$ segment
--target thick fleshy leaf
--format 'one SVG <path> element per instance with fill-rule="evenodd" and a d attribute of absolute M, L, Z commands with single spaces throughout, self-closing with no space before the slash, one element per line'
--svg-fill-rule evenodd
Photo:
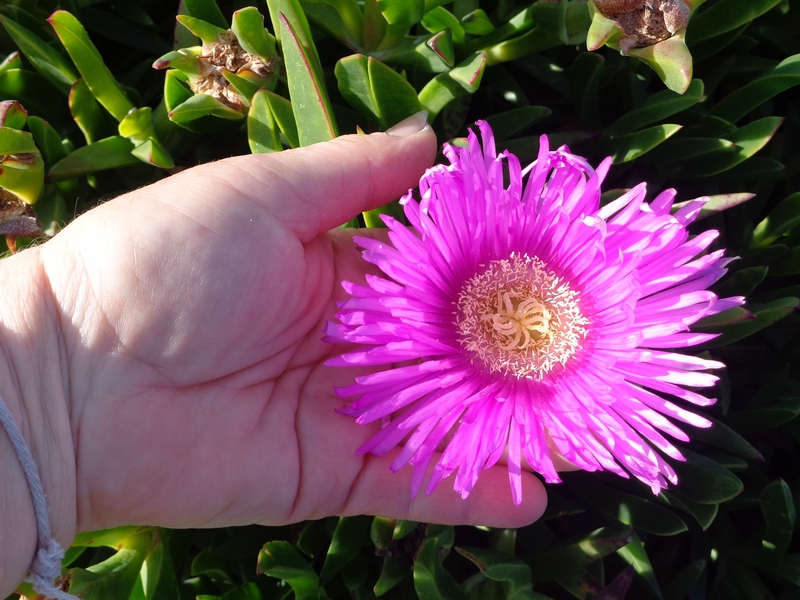
<path fill-rule="evenodd" d="M 738 28 L 780 4 L 781 0 L 720 0 L 711 4 L 703 11 L 693 16 L 688 27 L 689 40 L 692 44 Z"/>
<path fill-rule="evenodd" d="M 298 132 L 299 144 L 304 146 L 334 138 L 338 135 L 323 78 L 314 66 L 316 51 L 309 48 L 310 38 L 302 39 L 294 29 L 284 13 L 280 13 L 278 29 L 281 33 L 280 37 L 282 46 L 289 92 Z"/>
<path fill-rule="evenodd" d="M 722 283 L 715 286 L 715 291 L 720 297 L 739 296 L 749 296 L 766 277 L 768 270 L 766 267 L 759 266 L 757 267 L 749 267 L 738 270 L 734 273 Z"/>
<path fill-rule="evenodd" d="M 702 455 L 683 449 L 682 452 L 686 458 L 685 462 L 675 461 L 671 463 L 678 476 L 678 489 L 683 496 L 692 501 L 702 504 L 718 504 L 736 496 L 744 489 L 741 481 L 727 469 L 723 467 L 716 462 Z"/>
<path fill-rule="evenodd" d="M 800 54 L 796 54 L 785 59 L 772 69 L 760 77 L 735 90 L 724 98 L 712 108 L 711 114 L 731 122 L 737 121 L 778 94 L 800 84 Z"/>
<path fill-rule="evenodd" d="M 34 204 L 40 197 L 44 184 L 44 163 L 31 133 L 8 127 L 0 127 L 0 165 L 0 189 L 5 193 L 9 193 L 25 204 Z"/>
<path fill-rule="evenodd" d="M 21 104 L 15 100 L 7 100 L 0 102 L 0 127 L 7 127 L 19 130 L 25 126 L 28 116 L 27 112 Z"/>
<path fill-rule="evenodd" d="M 446 30 L 436 34 L 416 38 L 405 37 L 402 42 L 390 49 L 385 51 L 370 53 L 371 57 L 390 65 L 407 68 L 426 73 L 441 73 L 447 71 L 454 65 L 455 55 L 450 35 Z"/>
<path fill-rule="evenodd" d="M 686 525 L 674 512 L 647 499 L 612 488 L 607 487 L 590 477 L 570 478 L 569 484 L 576 494 L 588 504 L 624 524 L 632 526 L 639 530 L 663 536 L 677 535 L 687 529 Z"/>
<path fill-rule="evenodd" d="M 393 534 L 396 523 L 396 520 L 377 516 L 373 518 L 370 530 L 370 536 L 373 543 L 377 549 L 384 550 L 388 548 L 393 539 Z"/>
<path fill-rule="evenodd" d="M 690 84 L 685 93 L 680 94 L 670 90 L 664 90 L 650 96 L 638 107 L 626 113 L 606 129 L 609 135 L 618 135 L 631 132 L 650 124 L 667 118 L 697 104 L 703 98 L 704 86 L 702 81 L 695 79 Z"/>
<path fill-rule="evenodd" d="M 226 20 L 216 1 L 217 0 L 182 0 L 182 3 L 189 15 L 197 19 L 200 19 L 219 28 L 227 29 L 228 25 Z"/>
<path fill-rule="evenodd" d="M 786 552 L 792 540 L 797 521 L 797 514 L 791 490 L 785 481 L 779 479 L 767 485 L 761 492 L 759 497 L 763 516 L 767 526 L 762 543 L 762 553 L 772 560 L 779 560 Z"/>
<path fill-rule="evenodd" d="M 83 79 L 79 79 L 70 91 L 68 103 L 73 119 L 80 129 L 87 143 L 92 143 L 107 136 L 113 132 L 111 119 L 98 102 Z"/>
<path fill-rule="evenodd" d="M 143 162 L 164 169 L 170 169 L 174 167 L 174 162 L 168 151 L 155 136 L 151 136 L 146 139 L 136 144 L 135 148 L 131 151 L 132 155 L 136 157 Z"/>
<path fill-rule="evenodd" d="M 21 55 L 19 51 L 14 51 L 7 55 L 0 63 L 0 75 L 8 71 L 22 68 L 23 66 L 21 58 Z"/>
<path fill-rule="evenodd" d="M 243 49 L 250 53 L 258 56 L 265 61 L 274 60 L 277 54 L 276 39 L 265 29 L 263 15 L 252 5 L 234 12 L 232 19 L 232 29 Z"/>
<path fill-rule="evenodd" d="M 602 125 L 599 112 L 599 91 L 605 59 L 598 54 L 586 52 L 581 54 L 574 60 L 569 74 L 570 90 L 570 98 L 580 119 L 582 126 L 589 129 L 600 129 Z"/>
<path fill-rule="evenodd" d="M 651 46 L 632 49 L 627 55 L 640 59 L 651 67 L 659 76 L 667 87 L 678 94 L 686 93 L 692 79 L 692 72 L 693 66 L 692 57 L 685 43 L 685 30 L 681 30 L 669 38 Z"/>
<path fill-rule="evenodd" d="M 244 114 L 238 110 L 227 105 L 207 94 L 198 94 L 192 96 L 169 112 L 169 119 L 178 124 L 184 124 L 208 116 L 213 116 L 229 120 L 236 120 L 244 118 Z"/>
<path fill-rule="evenodd" d="M 387 555 L 384 559 L 379 577 L 373 588 L 375 595 L 379 597 L 385 594 L 394 588 L 405 579 L 411 576 L 412 572 L 408 566 L 393 558 Z"/>
<path fill-rule="evenodd" d="M 478 8 L 467 14 L 461 20 L 461 24 L 465 32 L 471 35 L 480 36 L 486 36 L 494 31 L 495 27 L 491 20 L 483 9 Z"/>
<path fill-rule="evenodd" d="M 220 36 L 224 35 L 227 30 L 216 26 L 201 19 L 188 15 L 177 15 L 176 20 L 194 35 L 202 40 L 204 44 L 213 44 L 219 42 Z"/>
<path fill-rule="evenodd" d="M 493 130 L 497 141 L 502 141 L 511 138 L 516 134 L 545 120 L 552 115 L 552 110 L 544 106 L 525 106 L 501 113 L 497 113 L 487 118 L 487 119 Z"/>
<path fill-rule="evenodd" d="M 130 100 L 105 64 L 102 57 L 90 39 L 86 31 L 79 21 L 70 12 L 60 10 L 53 13 L 48 20 L 72 59 L 86 84 L 100 104 L 104 106 L 112 116 L 119 121 L 134 107 Z"/>
<path fill-rule="evenodd" d="M 27 29 L 6 17 L 0 15 L 0 21 L 8 34 L 20 50 L 36 69 L 50 82 L 66 95 L 78 77 L 73 66 L 60 54 L 43 40 Z"/>
<path fill-rule="evenodd" d="M 612 553 L 629 543 L 632 538 L 633 530 L 630 526 L 619 524 L 598 529 L 585 537 L 577 541 L 572 541 L 558 547 L 528 557 L 524 561 L 531 567 L 533 583 L 550 581 L 560 578 L 570 573 L 580 572 L 586 567 Z"/>
<path fill-rule="evenodd" d="M 721 327 L 716 330 L 722 333 L 717 338 L 703 344 L 700 348 L 711 348 L 724 346 L 754 334 L 769 326 L 792 313 L 800 303 L 799 299 L 794 297 L 778 299 L 764 304 L 754 304 L 748 307 L 755 316 L 755 318 Z"/>
<path fill-rule="evenodd" d="M 37 147 L 41 152 L 44 161 L 45 169 L 49 169 L 55 163 L 67 156 L 68 152 L 63 143 L 57 131 L 46 121 L 40 117 L 32 116 L 28 121 L 28 127 L 32 134 L 35 143 Z"/>
<path fill-rule="evenodd" d="M 468 559 L 479 568 L 481 573 L 488 579 L 493 581 L 506 582 L 508 586 L 507 597 L 517 599 L 526 597 L 528 593 L 532 592 L 531 575 L 531 568 L 515 556 L 495 551 L 472 547 L 455 547 L 457 552 Z"/>
<path fill-rule="evenodd" d="M 738 431 L 745 434 L 773 429 L 790 422 L 796 418 L 800 412 L 800 398 L 792 397 L 777 401 L 764 408 L 746 410 L 728 414 L 728 423 Z"/>
<path fill-rule="evenodd" d="M 297 600 L 319 600 L 328 597 L 320 586 L 317 574 L 314 570 L 297 551 L 292 545 L 284 541 L 274 541 L 266 544 L 258 555 L 258 573 L 283 580 L 291 586 Z"/>
<path fill-rule="evenodd" d="M 440 6 L 432 9 L 425 14 L 421 21 L 423 27 L 432 33 L 437 33 L 448 29 L 451 33 L 453 42 L 457 45 L 463 44 L 465 40 L 465 31 L 460 22 L 455 15 L 446 9 Z"/>
<path fill-rule="evenodd" d="M 475 92 L 480 84 L 480 81 L 486 66 L 486 54 L 479 52 L 470 57 L 449 72 L 438 75 L 426 85 L 419 93 L 418 97 L 423 108 L 429 112 L 429 120 L 433 120 L 444 107 L 455 98 Z"/>
<path fill-rule="evenodd" d="M 362 114 L 379 123 L 381 129 L 385 130 L 405 118 L 422 110 L 417 94 L 413 87 L 406 79 L 389 67 L 372 58 L 361 55 L 354 55 L 342 59 L 336 64 L 335 73 L 340 91 L 347 101 Z"/>
<path fill-rule="evenodd" d="M 48 182 L 56 182 L 113 168 L 128 166 L 139 163 L 139 159 L 132 154 L 135 145 L 128 139 L 121 136 L 112 136 L 92 143 L 77 149 L 55 164 L 47 173 L 46 178 Z"/>
<path fill-rule="evenodd" d="M 125 538 L 115 554 L 106 560 L 85 569 L 79 568 L 72 568 L 68 570 L 67 576 L 69 580 L 70 593 L 75 594 L 86 600 L 98 600 L 112 598 L 129 598 L 135 586 L 145 559 L 161 545 L 160 538 L 156 540 L 151 530 Z"/>
<path fill-rule="evenodd" d="M 724 450 L 744 459 L 748 461 L 762 461 L 763 457 L 754 446 L 739 434 L 723 422 L 716 420 L 707 414 L 703 417 L 711 422 L 713 426 L 706 428 L 696 428 L 692 430 L 691 435 L 693 440 L 697 440 Z"/>
<path fill-rule="evenodd" d="M 634 569 L 635 573 L 641 577 L 647 584 L 653 597 L 657 598 L 661 598 L 661 591 L 652 566 L 651 561 L 644 545 L 635 530 L 631 542 L 617 551 L 617 554 Z"/>
<path fill-rule="evenodd" d="M 691 500 L 678 492 L 676 488 L 666 491 L 662 491 L 660 497 L 670 505 L 683 510 L 690 514 L 698 523 L 704 531 L 708 529 L 715 520 L 719 510 L 719 504 L 711 504 L 699 503 Z"/>
<path fill-rule="evenodd" d="M 415 556 L 413 570 L 414 586 L 420 600 L 459 600 L 467 598 L 461 590 L 451 574 L 442 566 L 442 556 L 439 551 L 440 546 L 437 538 L 433 537 L 425 540 Z"/>
<path fill-rule="evenodd" d="M 369 517 L 363 516 L 341 517 L 333 534 L 332 540 L 320 573 L 320 579 L 323 585 L 330 581 L 333 577 L 339 573 L 346 563 L 352 560 L 366 540 L 369 526 Z"/>
<path fill-rule="evenodd" d="M 699 559 L 690 563 L 668 581 L 664 583 L 663 596 L 663 600 L 683 600 L 687 598 L 705 570 L 707 563 L 707 559 Z"/>
<path fill-rule="evenodd" d="M 301 0 L 302 8 L 309 20 L 345 45 L 351 48 L 359 48 L 362 44 L 362 35 L 364 18 L 361 9 L 355 0 Z"/>
<path fill-rule="evenodd" d="M 664 124 L 655 126 L 632 133 L 611 137 L 608 143 L 614 164 L 619 164 L 631 161 L 645 154 L 678 132 L 683 127 L 675 124 Z"/>
<path fill-rule="evenodd" d="M 252 153 L 263 153 L 276 152 L 282 149 L 279 129 L 266 96 L 267 91 L 262 89 L 253 96 L 247 117 L 247 131 L 249 147 Z"/>
<path fill-rule="evenodd" d="M 784 120 L 779 117 L 766 117 L 743 126 L 727 138 L 735 145 L 736 153 L 727 153 L 723 155 L 715 155 L 705 160 L 700 160 L 686 163 L 685 167 L 688 173 L 697 177 L 705 177 L 722 173 L 747 160 L 767 144 L 772 138 Z"/>
<path fill-rule="evenodd" d="M 782 200 L 754 229 L 751 240 L 751 247 L 764 247 L 777 240 L 782 236 L 792 231 L 796 226 L 800 225 L 800 192 L 791 195 Z"/>
<path fill-rule="evenodd" d="M 728 209 L 742 204 L 755 197 L 754 193 L 732 193 L 730 194 L 722 194 L 710 196 L 695 220 L 698 221 Z M 673 209 L 678 210 L 688 203 L 688 201 L 674 204 Z"/>

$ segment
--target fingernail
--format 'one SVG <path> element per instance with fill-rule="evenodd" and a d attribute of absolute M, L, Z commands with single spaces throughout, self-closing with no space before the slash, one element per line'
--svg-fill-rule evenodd
<path fill-rule="evenodd" d="M 428 125 L 427 120 L 428 112 L 424 110 L 410 116 L 391 127 L 385 133 L 389 135 L 400 137 L 411 135 L 423 131 Z"/>

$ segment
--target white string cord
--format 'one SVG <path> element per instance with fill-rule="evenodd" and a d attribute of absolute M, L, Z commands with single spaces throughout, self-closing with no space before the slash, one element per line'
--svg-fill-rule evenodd
<path fill-rule="evenodd" d="M 26 581 L 31 583 L 35 591 L 40 595 L 53 600 L 80 600 L 76 597 L 54 586 L 55 581 L 61 574 L 61 561 L 65 552 L 51 536 L 48 510 L 38 468 L 28 447 L 10 411 L 1 396 L 0 398 L 0 420 L 12 443 L 27 480 L 34 508 L 38 538 L 37 551 Z"/>

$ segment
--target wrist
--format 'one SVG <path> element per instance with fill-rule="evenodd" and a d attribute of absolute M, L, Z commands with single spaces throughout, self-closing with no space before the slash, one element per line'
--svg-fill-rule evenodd
<path fill-rule="evenodd" d="M 64 383 L 63 355 L 58 314 L 38 257 L 38 250 L 32 249 L 0 262 L 0 393 L 31 453 L 38 469 L 45 495 L 52 537 L 64 548 L 68 547 L 76 533 L 76 498 L 75 455 Z M 17 456 L 6 431 L 0 428 L 0 475 L 4 488 L 0 494 L 0 597 L 5 597 L 27 574 L 37 548 L 37 529 L 29 486 Z"/>

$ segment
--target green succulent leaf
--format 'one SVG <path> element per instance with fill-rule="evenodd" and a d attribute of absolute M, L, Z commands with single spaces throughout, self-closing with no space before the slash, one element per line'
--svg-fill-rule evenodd
<path fill-rule="evenodd" d="M 610 151 L 614 164 L 619 164 L 631 161 L 645 154 L 678 132 L 683 127 L 675 124 L 666 124 L 652 127 L 632 133 L 616 136 L 612 136 L 609 140 Z"/>
<path fill-rule="evenodd" d="M 471 35 L 478 36 L 486 36 L 494 31 L 495 27 L 491 20 L 483 9 L 478 8 L 465 15 L 461 20 L 461 24 L 465 32 Z"/>
<path fill-rule="evenodd" d="M 662 491 L 659 497 L 670 505 L 685 511 L 695 519 L 704 531 L 708 529 L 714 522 L 719 512 L 719 504 L 698 503 L 684 496 L 676 489 L 674 488 L 668 491 Z"/>
<path fill-rule="evenodd" d="M 7 100 L 0 102 L 0 126 L 15 129 L 22 129 L 25 125 L 28 118 L 28 113 L 18 101 L 14 100 Z"/>
<path fill-rule="evenodd" d="M 699 160 L 687 163 L 685 169 L 694 177 L 705 177 L 722 173 L 740 164 L 751 157 L 770 141 L 784 120 L 779 117 L 765 117 L 742 127 L 728 137 L 729 141 L 734 144 L 735 152 L 728 152 L 711 156 L 703 161 Z"/>
<path fill-rule="evenodd" d="M 240 111 L 207 94 L 197 94 L 191 96 L 185 101 L 170 111 L 169 116 L 170 120 L 178 124 L 184 124 L 208 116 L 212 116 L 230 120 L 236 120 L 244 118 L 245 115 Z"/>
<path fill-rule="evenodd" d="M 778 5 L 782 0 L 718 0 L 699 13 L 692 16 L 688 29 L 689 40 L 693 44 L 733 30 L 744 25 Z"/>
<path fill-rule="evenodd" d="M 316 52 L 310 44 L 310 38 L 302 39 L 282 11 L 279 16 L 279 29 L 285 64 L 288 87 L 296 122 L 300 146 L 304 146 L 334 138 L 338 135 L 324 82 L 318 69 L 314 68 Z"/>
<path fill-rule="evenodd" d="M 67 156 L 68 152 L 63 143 L 58 133 L 48 122 L 41 118 L 36 116 L 31 116 L 28 121 L 28 126 L 37 147 L 41 152 L 46 171 L 54 164 Z"/>
<path fill-rule="evenodd" d="M 377 581 L 374 586 L 373 590 L 376 596 L 380 597 L 393 589 L 405 579 L 411 576 L 412 571 L 408 566 L 404 565 L 399 561 L 388 556 L 386 556 L 383 561 L 380 574 Z"/>
<path fill-rule="evenodd" d="M 797 524 L 797 514 L 791 490 L 785 481 L 779 479 L 767 485 L 761 492 L 759 497 L 763 516 L 767 527 L 762 543 L 762 552 L 768 560 L 778 560 L 786 553 L 792 540 L 794 530 Z"/>
<path fill-rule="evenodd" d="M 405 78 L 389 67 L 377 60 L 363 55 L 355 55 L 341 59 L 337 64 L 334 71 L 338 82 L 339 90 L 350 105 L 369 118 L 379 123 L 381 129 L 385 130 L 405 118 L 422 110 L 420 102 L 414 89 Z"/>
<path fill-rule="evenodd" d="M 757 248 L 767 246 L 790 232 L 800 224 L 800 192 L 789 196 L 780 202 L 754 229 L 751 240 L 751 248 Z"/>
<path fill-rule="evenodd" d="M 369 526 L 369 518 L 365 516 L 356 516 L 352 517 L 340 517 L 320 573 L 320 578 L 323 585 L 340 572 L 345 565 L 355 557 L 366 540 Z"/>
<path fill-rule="evenodd" d="M 530 567 L 516 557 L 500 552 L 473 547 L 455 547 L 457 552 L 468 559 L 479 568 L 482 575 L 490 580 L 507 583 L 508 589 L 505 597 L 511 600 L 520 600 L 524 598 L 531 598 L 532 594 L 531 573 Z"/>
<path fill-rule="evenodd" d="M 274 541 L 266 544 L 259 554 L 258 563 L 258 572 L 268 576 L 283 580 L 291 586 L 297 600 L 321 600 L 327 598 L 324 589 L 319 584 L 318 576 L 312 567 L 302 557 L 292 545 L 284 541 Z"/>
<path fill-rule="evenodd" d="M 46 176 L 48 182 L 57 182 L 109 169 L 139 164 L 139 159 L 132 154 L 135 145 L 127 138 L 120 136 L 113 136 L 89 144 L 75 150 L 52 166 Z"/>
<path fill-rule="evenodd" d="M 687 530 L 686 524 L 674 512 L 647 499 L 612 488 L 605 486 L 594 478 L 588 477 L 570 479 L 569 484 L 579 497 L 584 498 L 587 504 L 614 518 L 621 523 L 635 527 L 639 530 L 663 536 L 670 536 L 679 534 Z"/>
<path fill-rule="evenodd" d="M 225 35 L 228 30 L 217 26 L 195 17 L 188 15 L 178 15 L 176 20 L 194 35 L 202 40 L 203 44 L 213 44 L 220 41 L 220 37 Z"/>
<path fill-rule="evenodd" d="M 425 86 L 418 94 L 420 104 L 429 114 L 429 120 L 433 120 L 444 107 L 455 98 L 473 93 L 477 90 L 486 66 L 486 55 L 479 51 L 448 72 L 438 75 Z"/>
<path fill-rule="evenodd" d="M 0 21 L 8 34 L 20 50 L 36 69 L 51 83 L 65 95 L 79 77 L 73 67 L 63 56 L 35 34 L 7 17 L 0 16 Z M 12 68 L 11 65 L 5 65 L 6 69 Z"/>
<path fill-rule="evenodd" d="M 615 552 L 630 542 L 634 531 L 630 526 L 620 524 L 606 527 L 596 530 L 584 537 L 566 542 L 552 549 L 528 557 L 524 561 L 531 567 L 533 583 L 550 581 L 561 578 L 573 573 L 578 573 L 588 566 Z"/>
<path fill-rule="evenodd" d="M 632 132 L 652 123 L 666 119 L 700 102 L 703 96 L 704 88 L 702 80 L 693 79 L 685 93 L 680 94 L 670 90 L 664 90 L 648 97 L 642 105 L 628 112 L 608 127 L 606 130 L 609 135 L 618 135 Z M 681 160 L 686 158 L 682 155 Z"/>
<path fill-rule="evenodd" d="M 309 20 L 348 47 L 356 49 L 362 47 L 362 33 L 364 25 L 364 17 L 358 3 L 354 0 L 301 0 L 302 8 Z"/>
<path fill-rule="evenodd" d="M 263 16 L 256 8 L 251 6 L 234 12 L 232 20 L 232 29 L 243 49 L 248 52 L 258 56 L 265 61 L 271 61 L 275 60 L 277 53 L 276 39 L 265 29 Z"/>
<path fill-rule="evenodd" d="M 21 55 L 19 51 L 14 51 L 7 55 L 0 63 L 0 74 L 6 73 L 7 71 L 12 70 L 21 69 L 23 66 L 21 58 Z"/>
<path fill-rule="evenodd" d="M 800 302 L 796 296 L 774 300 L 763 304 L 752 304 L 748 309 L 754 314 L 755 318 L 717 328 L 721 335 L 714 339 L 702 345 L 702 348 L 711 348 L 724 346 L 754 334 L 769 326 L 792 313 Z"/>
<path fill-rule="evenodd" d="M 110 598 L 130 598 L 145 560 L 161 543 L 160 539 L 154 539 L 153 532 L 148 531 L 125 538 L 115 554 L 106 560 L 85 569 L 79 568 L 72 568 L 67 571 L 70 585 L 70 593 L 79 595 L 86 600 L 98 600 Z"/>
<path fill-rule="evenodd" d="M 217 0 L 182 0 L 182 3 L 186 10 L 188 15 L 197 19 L 201 19 L 211 25 L 215 26 L 224 30 L 228 28 L 227 22 L 216 1 Z"/>
<path fill-rule="evenodd" d="M 442 7 L 436 7 L 425 14 L 421 21 L 423 27 L 432 33 L 438 33 L 442 31 L 449 30 L 452 36 L 452 40 L 456 45 L 460 45 L 464 43 L 466 33 L 459 19 L 449 11 Z"/>
<path fill-rule="evenodd" d="M 432 537 L 425 540 L 415 556 L 413 570 L 414 586 L 420 600 L 466 600 L 466 596 L 459 588 L 452 576 L 442 565 L 442 557 L 439 551 L 439 543 L 436 537 Z"/>
<path fill-rule="evenodd" d="M 800 54 L 796 54 L 785 59 L 772 69 L 760 77 L 735 90 L 713 107 L 710 114 L 733 123 L 737 121 L 778 94 L 800 84 Z"/>
<path fill-rule="evenodd" d="M 715 287 L 715 291 L 720 297 L 735 296 L 749 296 L 766 277 L 768 271 L 767 267 L 761 266 L 742 268 L 734 273 L 722 283 Z"/>
<path fill-rule="evenodd" d="M 33 204 L 40 198 L 44 185 L 44 163 L 40 152 L 35 143 L 31 133 L 8 127 L 0 127 L 0 163 L 2 167 L 0 171 L 0 189 L 11 194 L 26 204 Z"/>
<path fill-rule="evenodd" d="M 669 38 L 651 46 L 632 49 L 627 55 L 640 59 L 653 69 L 659 76 L 667 87 L 678 94 L 686 93 L 692 79 L 693 66 L 692 57 L 686 45 L 685 38 L 685 30 L 681 30 Z"/>
<path fill-rule="evenodd" d="M 249 147 L 252 153 L 267 153 L 280 151 L 282 147 L 279 128 L 266 96 L 267 90 L 261 89 L 252 98 L 247 117 L 247 130 Z"/>
<path fill-rule="evenodd" d="M 92 42 L 83 26 L 73 15 L 65 11 L 61 10 L 54 12 L 48 20 L 72 59 L 86 84 L 96 98 L 117 121 L 122 120 L 129 111 L 135 108 L 104 62 L 102 57 Z"/>
<path fill-rule="evenodd" d="M 730 499 L 740 494 L 743 488 L 742 482 L 727 469 L 707 457 L 682 448 L 682 452 L 686 458 L 686 462 L 673 462 L 672 465 L 678 476 L 678 489 L 683 497 L 700 504 L 717 504 Z"/>
<path fill-rule="evenodd" d="M 631 540 L 626 546 L 619 549 L 617 553 L 623 560 L 633 567 L 634 571 L 646 582 L 652 595 L 657 598 L 661 598 L 661 590 L 655 575 L 653 567 L 644 545 L 635 530 Z"/>

